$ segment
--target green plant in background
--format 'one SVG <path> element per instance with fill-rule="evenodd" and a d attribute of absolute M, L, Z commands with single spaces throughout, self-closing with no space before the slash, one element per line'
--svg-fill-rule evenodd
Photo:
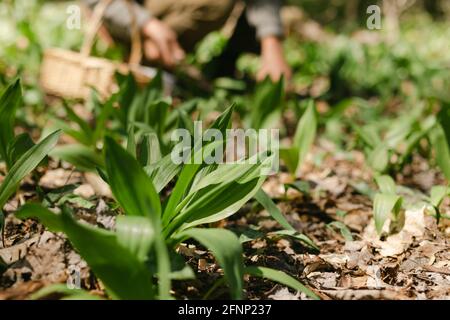
<path fill-rule="evenodd" d="M 379 191 L 375 196 L 373 202 L 373 213 L 376 229 L 379 235 L 381 235 L 383 227 L 387 219 L 390 218 L 389 233 L 397 232 L 403 228 L 404 218 L 403 201 L 403 197 L 397 194 L 397 188 L 393 179 L 389 176 L 383 175 L 385 176 L 379 176 L 375 178 Z"/>
<path fill-rule="evenodd" d="M 269 123 L 274 120 L 271 118 L 280 119 L 284 98 L 284 79 L 282 78 L 275 83 L 268 77 L 261 82 L 257 84 L 253 96 L 249 105 L 251 109 L 249 110 L 250 118 L 250 127 L 256 129 L 271 127 Z"/>
<path fill-rule="evenodd" d="M 307 154 L 310 150 L 316 136 L 317 128 L 317 117 L 313 100 L 309 101 L 306 109 L 297 126 L 296 132 L 290 147 L 282 147 L 280 150 L 280 158 L 283 160 L 289 171 L 294 176 L 298 176 L 300 168 Z"/>
<path fill-rule="evenodd" d="M 437 164 L 440 168 L 444 174 L 448 181 L 450 181 L 450 144 L 448 139 L 446 136 L 444 128 L 441 124 L 437 124 L 435 128 L 430 132 L 430 139 L 433 145 L 435 151 L 436 161 Z"/>
<path fill-rule="evenodd" d="M 361 127 L 353 123 L 351 125 L 362 142 L 368 163 L 377 174 L 400 172 L 404 166 L 410 162 L 413 154 L 424 149 L 421 141 L 428 141 L 424 151 L 429 153 L 428 158 L 430 162 L 433 160 L 433 151 L 435 161 L 447 179 L 450 179 L 450 146 L 449 142 L 450 134 L 447 129 L 450 125 L 450 118 L 448 115 L 449 108 L 444 105 L 438 115 L 427 115 L 423 107 L 416 108 L 409 114 L 403 114 L 396 118 L 383 121 L 373 122 Z"/>
<path fill-rule="evenodd" d="M 436 125 L 436 117 L 431 115 L 423 119 L 423 110 L 418 108 L 410 114 L 404 114 L 397 118 L 391 121 L 381 122 L 374 122 L 362 127 L 353 124 L 353 127 L 363 143 L 367 161 L 374 171 L 378 173 L 394 172 L 402 169 L 404 165 L 410 161 L 411 156 L 416 149 L 420 147 L 420 141 L 427 138 L 429 134 Z"/>
<path fill-rule="evenodd" d="M 24 93 L 23 98 L 26 106 L 33 112 L 37 119 L 44 111 L 44 96 L 38 85 L 38 78 L 40 65 L 44 49 L 50 47 L 58 47 L 70 49 L 76 49 L 82 40 L 82 31 L 76 29 L 68 31 L 66 27 L 66 16 L 67 3 L 63 2 L 36 0 L 16 0 L 14 1 L 1 1 L 0 7 L 0 88 L 2 84 L 1 79 L 4 75 L 4 84 L 8 83 L 15 77 L 22 77 Z"/>
<path fill-rule="evenodd" d="M 430 133 L 430 139 L 434 147 L 435 152 L 436 162 L 444 174 L 448 181 L 450 181 L 450 106 L 448 103 L 443 105 L 438 115 L 438 123 L 435 127 Z"/>
<path fill-rule="evenodd" d="M 92 91 L 91 100 L 86 104 L 92 110 L 92 118 L 84 119 L 79 116 L 65 102 L 63 105 L 68 122 L 56 116 L 52 117 L 53 126 L 64 131 L 68 135 L 77 141 L 77 143 L 59 146 L 52 153 L 53 157 L 69 162 L 82 171 L 94 171 L 105 166 L 101 154 L 103 140 L 106 134 L 128 139 L 130 151 L 134 148 L 132 152 L 138 157 L 143 165 L 149 164 L 153 161 L 146 159 L 149 154 L 148 149 L 157 146 L 162 156 L 166 155 L 171 147 L 170 135 L 173 128 L 193 128 L 189 115 L 196 108 L 197 100 L 191 100 L 181 104 L 174 110 L 170 110 L 172 104 L 171 99 L 162 97 L 163 87 L 161 73 L 158 73 L 146 87 L 140 88 L 132 76 L 123 77 L 117 75 L 121 90 L 104 101 L 101 101 L 96 93 Z"/>
<path fill-rule="evenodd" d="M 437 220 L 438 225 L 441 219 L 441 218 L 450 219 L 450 216 L 447 214 L 442 214 L 440 207 L 442 203 L 446 197 L 450 196 L 450 189 L 446 186 L 433 186 L 430 192 L 430 196 L 427 202 L 429 208 L 427 208 L 428 213 L 432 215 L 437 219 Z"/>

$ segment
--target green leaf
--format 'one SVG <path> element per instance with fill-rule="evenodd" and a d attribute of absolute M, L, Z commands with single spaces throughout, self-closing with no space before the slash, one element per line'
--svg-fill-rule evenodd
<path fill-rule="evenodd" d="M 302 164 L 315 140 L 317 129 L 317 118 L 314 103 L 311 99 L 308 104 L 307 109 L 299 121 L 291 148 L 280 148 L 280 156 L 283 160 L 291 173 L 294 175 L 298 175 Z"/>
<path fill-rule="evenodd" d="M 151 165 L 161 160 L 161 151 L 159 142 L 158 137 L 155 133 L 147 133 L 143 135 L 141 143 L 138 146 L 138 154 L 137 158 L 142 166 L 146 166 Z"/>
<path fill-rule="evenodd" d="M 405 144 L 404 149 L 398 161 L 398 162 L 402 167 L 410 157 L 412 153 L 419 145 L 421 140 L 425 137 L 435 128 L 436 124 L 436 116 L 432 115 L 420 122 L 420 129 L 411 133 L 404 143 Z"/>
<path fill-rule="evenodd" d="M 286 184 L 285 187 L 290 188 L 292 188 L 303 194 L 308 195 L 309 195 L 311 191 L 311 187 L 308 181 L 297 180 L 296 182 Z"/>
<path fill-rule="evenodd" d="M 56 131 L 48 136 L 39 143 L 34 146 L 21 156 L 14 164 L 11 168 L 0 187 L 0 208 L 2 208 L 11 195 L 16 191 L 22 179 L 23 179 L 36 168 L 39 164 L 56 144 L 60 135 L 60 131 Z"/>
<path fill-rule="evenodd" d="M 111 189 L 117 200 L 124 209 L 127 214 L 133 216 L 138 216 L 151 217 L 153 221 L 157 221 L 161 215 L 161 207 L 159 197 L 155 190 L 152 182 L 135 159 L 110 137 L 105 137 L 105 148 L 106 168 Z"/>
<path fill-rule="evenodd" d="M 155 237 L 155 232 L 150 220 L 145 217 L 131 216 L 118 216 L 116 223 L 116 232 L 119 243 L 130 250 L 140 261 L 144 262 L 146 261 Z"/>
<path fill-rule="evenodd" d="M 380 172 L 385 172 L 389 164 L 389 149 L 383 144 L 385 143 L 380 143 L 373 150 L 372 149 L 368 155 L 368 160 L 367 158 L 368 163 L 375 171 Z"/>
<path fill-rule="evenodd" d="M 299 149 L 295 147 L 290 147 L 292 148 L 280 148 L 279 152 L 280 158 L 281 158 L 291 174 L 295 175 L 297 171 L 297 169 L 299 162 Z"/>
<path fill-rule="evenodd" d="M 143 169 L 135 159 L 117 143 L 111 137 L 105 137 L 105 149 L 106 167 L 108 176 L 108 180 L 112 191 L 117 200 L 128 216 L 148 217 L 152 224 L 155 234 L 155 244 L 157 256 L 159 283 L 159 294 L 162 299 L 169 297 L 170 283 L 170 263 L 167 251 L 167 248 L 161 233 L 161 206 L 160 201 L 152 182 Z"/>
<path fill-rule="evenodd" d="M 159 161 L 151 165 L 145 167 L 144 170 L 151 179 L 152 180 L 156 190 L 158 193 L 178 174 L 182 168 L 182 166 L 174 163 L 172 159 L 170 154 L 169 154 L 163 158 Z"/>
<path fill-rule="evenodd" d="M 259 164 L 255 164 L 249 170 L 245 171 L 246 165 L 242 166 L 243 171 L 240 177 L 231 181 L 225 179 L 221 182 L 216 184 L 211 184 L 197 191 L 189 193 L 177 207 L 177 214 L 165 229 L 165 233 L 166 237 L 177 231 L 202 224 L 215 222 L 224 219 L 233 214 L 238 210 L 249 200 L 253 197 L 260 188 L 266 178 L 265 174 L 267 167 L 271 166 L 274 157 L 271 156 Z M 234 164 L 239 166 L 240 164 Z"/>
<path fill-rule="evenodd" d="M 299 157 L 297 168 L 299 168 L 303 162 L 313 143 L 316 135 L 317 127 L 317 120 L 316 111 L 314 103 L 311 99 L 305 112 L 299 122 L 296 131 L 293 141 L 293 145 L 299 150 Z"/>
<path fill-rule="evenodd" d="M 14 137 L 14 123 L 16 111 L 18 107 L 22 102 L 22 96 L 21 83 L 19 79 L 18 79 L 5 90 L 0 98 L 0 156 L 6 163 L 8 168 L 12 167 L 13 164 L 8 157 L 7 148 L 10 142 Z"/>
<path fill-rule="evenodd" d="M 187 191 L 189 186 L 198 170 L 202 164 L 186 164 L 183 168 L 178 179 L 176 184 L 172 192 L 163 214 L 163 226 L 168 225 L 173 217 L 179 212 L 175 209 Z"/>
<path fill-rule="evenodd" d="M 144 105 L 148 105 L 148 104 L 161 98 L 163 93 L 163 86 L 164 84 L 163 79 L 163 75 L 161 70 L 158 70 L 156 74 L 152 79 L 146 86 L 143 93 L 144 95 Z"/>
<path fill-rule="evenodd" d="M 440 220 L 443 215 L 441 214 L 440 207 L 442 203 L 443 200 L 449 195 L 450 195 L 450 189 L 446 186 L 433 186 L 430 192 L 430 203 L 434 210 L 434 215 L 437 220 L 438 225 L 440 221 Z"/>
<path fill-rule="evenodd" d="M 193 238 L 212 251 L 215 257 L 224 271 L 224 274 L 231 291 L 231 297 L 234 299 L 242 299 L 243 281 L 243 272 L 242 249 L 241 245 L 237 237 L 230 231 L 222 229 L 202 229 L 194 228 L 192 229 L 186 230 L 179 234 L 177 238 L 179 239 L 188 238 Z"/>
<path fill-rule="evenodd" d="M 281 226 L 288 230 L 290 230 L 296 232 L 296 231 L 285 218 L 280 210 L 272 200 L 264 191 L 264 190 L 261 189 L 255 194 L 255 198 L 267 211 Z"/>
<path fill-rule="evenodd" d="M 135 129 L 134 125 L 130 125 L 128 132 L 126 148 L 129 154 L 136 158 L 136 148 L 135 133 Z"/>
<path fill-rule="evenodd" d="M 279 283 L 287 286 L 293 289 L 305 293 L 309 297 L 315 300 L 321 299 L 313 292 L 298 281 L 292 277 L 281 271 L 280 271 L 265 267 L 246 267 L 244 271 L 246 275 L 247 274 L 254 276 L 268 279 Z"/>
<path fill-rule="evenodd" d="M 391 177 L 386 175 L 381 175 L 383 176 L 379 176 L 375 177 L 375 180 L 381 193 L 392 194 L 396 194 L 396 185 L 394 181 Z"/>
<path fill-rule="evenodd" d="M 226 135 L 226 130 L 230 128 L 231 126 L 231 119 L 233 112 L 235 108 L 235 104 L 233 104 L 223 112 L 214 122 L 210 127 L 212 129 L 217 129 L 221 132 L 223 137 L 227 136 Z"/>
<path fill-rule="evenodd" d="M 195 274 L 192 268 L 186 263 L 185 259 L 182 255 L 175 252 L 176 251 L 171 251 L 170 254 L 170 258 L 172 270 L 171 269 L 170 278 L 173 280 L 191 280 L 196 278 Z"/>
<path fill-rule="evenodd" d="M 156 133 L 160 140 L 162 139 L 165 128 L 167 116 L 170 105 L 167 101 L 163 100 L 159 100 L 152 103 L 146 110 L 145 119 L 145 123 L 147 123 L 150 127 L 154 128 Z"/>
<path fill-rule="evenodd" d="M 241 244 L 247 242 L 255 240 L 260 238 L 264 238 L 266 235 L 267 234 L 258 230 L 252 229 L 248 229 L 243 231 L 239 234 L 239 240 Z"/>
<path fill-rule="evenodd" d="M 442 102 L 442 107 L 438 115 L 438 118 L 441 126 L 444 131 L 446 138 L 447 141 L 450 147 L 450 105 L 447 101 L 447 103 Z"/>
<path fill-rule="evenodd" d="M 72 204 L 79 208 L 90 209 L 94 208 L 95 204 L 94 203 L 79 196 L 74 194 L 67 194 L 60 198 L 57 203 L 58 206 L 65 204 L 67 202 Z"/>
<path fill-rule="evenodd" d="M 274 83 L 268 76 L 266 79 L 258 84 L 255 91 L 253 100 L 251 104 L 251 127 L 257 129 L 261 128 L 264 122 L 269 115 L 281 107 L 284 96 L 284 80 L 282 77 L 278 82 Z"/>
<path fill-rule="evenodd" d="M 50 154 L 51 156 L 56 158 L 67 162 L 71 164 L 81 171 L 96 171 L 97 167 L 104 168 L 104 162 L 100 154 L 94 150 L 94 149 L 81 144 L 69 144 L 56 147 Z"/>
<path fill-rule="evenodd" d="M 8 158 L 12 164 L 16 162 L 23 154 L 35 145 L 30 136 L 28 133 L 24 133 L 15 137 L 11 143 L 9 144 L 7 152 L 8 156 Z"/>
<path fill-rule="evenodd" d="M 124 128 L 127 128 L 127 124 L 129 115 L 129 111 L 136 95 L 138 91 L 138 87 L 136 82 L 132 74 L 130 73 L 120 87 L 120 90 L 118 94 L 118 101 L 120 108 L 120 119 Z"/>
<path fill-rule="evenodd" d="M 443 128 L 441 125 L 437 125 L 431 132 L 431 138 L 436 154 L 436 161 L 438 165 L 444 174 L 448 181 L 450 181 L 450 141 L 447 141 L 445 133 Z"/>
<path fill-rule="evenodd" d="M 72 128 L 71 124 L 64 121 L 56 118 L 52 118 L 52 123 L 54 126 L 54 128 L 62 130 L 66 135 L 68 135 L 74 139 L 78 142 L 86 146 L 91 146 L 92 144 L 91 137 L 85 135 L 83 131 Z"/>
<path fill-rule="evenodd" d="M 53 189 L 47 193 L 46 193 L 41 196 L 45 199 L 44 200 L 42 204 L 47 207 L 51 207 L 53 206 L 63 198 L 68 195 L 71 195 L 75 189 L 79 187 L 79 185 L 77 184 L 68 184 L 70 185 L 65 185 L 61 187 Z"/>
<path fill-rule="evenodd" d="M 95 118 L 95 128 L 92 139 L 93 142 L 102 141 L 107 130 L 107 121 L 110 116 L 114 113 L 114 104 L 117 99 L 117 94 L 113 94 L 104 104 L 99 104 L 99 108 L 101 108 L 99 114 Z"/>
<path fill-rule="evenodd" d="M 71 121 L 75 122 L 77 124 L 84 136 L 90 144 L 95 144 L 95 141 L 92 141 L 93 136 L 94 138 L 94 133 L 90 126 L 89 127 L 89 123 L 81 118 L 65 103 L 63 105 L 67 115 L 67 118 Z"/>
<path fill-rule="evenodd" d="M 402 210 L 402 204 L 403 200 L 400 196 L 393 194 L 389 194 L 379 193 L 374 196 L 374 208 L 373 212 L 375 223 L 376 229 L 379 235 L 381 234 L 384 224 L 391 214 L 395 217 L 399 215 L 401 208 Z"/>
<path fill-rule="evenodd" d="M 435 207 L 439 207 L 446 196 L 447 197 L 450 193 L 450 189 L 446 186 L 433 186 L 430 192 L 430 203 Z"/>
<path fill-rule="evenodd" d="M 355 130 L 358 135 L 366 145 L 367 145 L 372 149 L 381 144 L 382 142 L 377 130 L 376 126 L 372 125 L 367 125 L 361 128 L 357 124 L 351 123 L 353 130 Z"/>
<path fill-rule="evenodd" d="M 192 122 L 191 118 L 186 118 L 185 115 L 191 114 L 197 107 L 198 104 L 200 100 L 199 98 L 194 98 L 184 102 L 177 106 L 174 110 L 176 112 L 170 112 L 167 119 L 166 123 L 167 127 L 171 127 L 177 124 L 180 120 L 193 129 Z M 183 127 L 187 129 L 189 128 Z M 178 126 L 181 127 L 183 126 Z"/>
<path fill-rule="evenodd" d="M 118 240 L 116 235 L 112 232 L 97 228 L 84 223 L 80 223 L 74 220 L 68 210 L 63 208 L 62 214 L 56 214 L 41 206 L 36 204 L 26 204 L 15 214 L 19 219 L 32 218 L 37 218 L 52 231 L 65 233 L 71 242 L 88 264 L 93 271 L 102 281 L 106 287 L 108 292 L 113 298 L 120 299 L 153 299 L 155 296 L 154 287 L 151 274 L 147 266 L 142 262 L 129 249 L 124 247 Z"/>

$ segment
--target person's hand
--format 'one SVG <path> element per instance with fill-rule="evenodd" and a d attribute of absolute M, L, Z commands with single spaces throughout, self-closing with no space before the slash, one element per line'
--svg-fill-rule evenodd
<path fill-rule="evenodd" d="M 283 74 L 285 80 L 289 81 L 292 76 L 292 72 L 290 67 L 285 59 L 282 44 L 280 39 L 274 36 L 270 36 L 262 39 L 261 44 L 261 68 L 257 75 L 257 80 L 262 81 L 268 76 L 274 81 L 278 81 Z"/>
<path fill-rule="evenodd" d="M 143 48 L 145 57 L 152 62 L 160 64 L 168 68 L 172 68 L 184 59 L 185 53 L 178 42 L 176 33 L 169 27 L 161 21 L 153 17 L 144 27 L 142 31 L 144 36 L 144 46 Z"/>

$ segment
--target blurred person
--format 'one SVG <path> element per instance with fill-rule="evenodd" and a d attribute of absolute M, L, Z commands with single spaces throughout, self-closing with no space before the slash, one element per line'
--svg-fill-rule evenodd
<path fill-rule="evenodd" d="M 223 27 L 231 14 L 235 5 L 238 0 L 137 0 L 132 3 L 135 18 L 143 38 L 143 54 L 146 60 L 151 63 L 160 65 L 168 69 L 173 69 L 184 59 L 185 53 L 194 49 L 195 45 L 209 33 Z M 235 67 L 235 63 L 239 55 L 243 52 L 259 52 L 261 56 L 261 67 L 257 75 L 259 81 L 269 76 L 274 82 L 283 76 L 287 79 L 291 79 L 291 70 L 285 59 L 282 45 L 283 31 L 280 14 L 281 0 L 247 0 L 245 14 L 240 15 L 234 31 L 223 54 L 216 62 L 219 67 L 215 76 L 229 75 Z M 126 0 L 112 0 L 104 15 L 104 22 L 110 34 L 117 40 L 123 42 L 129 42 L 132 19 Z M 101 0 L 82 0 L 91 8 L 95 7 Z"/>

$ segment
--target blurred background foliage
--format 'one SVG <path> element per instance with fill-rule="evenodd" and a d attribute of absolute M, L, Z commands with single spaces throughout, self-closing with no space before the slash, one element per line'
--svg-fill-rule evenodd
<path fill-rule="evenodd" d="M 336 27 L 348 26 L 353 27 L 357 26 L 364 27 L 367 15 L 366 14 L 367 8 L 371 5 L 378 5 L 382 7 L 388 2 L 395 2 L 399 7 L 401 12 L 407 9 L 416 12 L 425 12 L 430 15 L 435 19 L 445 19 L 450 13 L 450 2 L 446 0 L 358 0 L 288 0 L 287 3 L 301 7 L 309 16 L 318 22 Z M 386 6 L 385 10 L 389 9 Z"/>
<path fill-rule="evenodd" d="M 285 42 L 287 57 L 294 70 L 294 82 L 299 93 L 323 98 L 332 104 L 348 96 L 372 97 L 377 96 L 382 99 L 403 93 L 410 97 L 432 97 L 441 100 L 448 100 L 450 57 L 449 43 L 450 35 L 450 1 L 443 0 L 287 0 L 286 5 L 293 6 L 283 9 L 283 15 L 289 34 Z M 77 1 L 13 0 L 3 0 L 0 4 L 0 86 L 21 74 L 23 78 L 26 104 L 38 106 L 43 104 L 43 97 L 37 86 L 38 73 L 43 49 L 52 46 L 74 49 L 79 48 L 82 40 L 82 30 L 70 30 L 66 29 L 67 6 Z M 214 32 L 200 44 L 190 61 L 201 68 L 218 56 L 226 45 L 226 39 Z M 365 25 L 368 16 L 366 12 L 368 5 L 379 4 L 383 9 L 382 30 L 369 31 Z M 257 56 L 243 55 L 237 65 L 241 77 L 254 74 L 259 64 Z M 96 45 L 94 54 L 119 59 L 122 52 L 121 47 L 109 48 L 100 41 Z M 239 84 L 233 84 L 234 88 L 246 89 Z M 227 95 L 219 90 L 217 94 L 223 98 Z"/>

